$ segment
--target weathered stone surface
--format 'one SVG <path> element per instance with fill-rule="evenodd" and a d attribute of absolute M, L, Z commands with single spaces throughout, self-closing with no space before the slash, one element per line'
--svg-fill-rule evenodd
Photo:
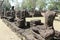
<path fill-rule="evenodd" d="M 45 22 L 46 26 L 51 27 L 53 26 L 53 22 L 55 18 L 56 13 L 53 11 L 47 11 L 45 14 Z"/>
<path fill-rule="evenodd" d="M 30 22 L 30 26 L 42 25 L 44 24 L 40 22 L 42 21 L 40 20 L 33 20 Z"/>
<path fill-rule="evenodd" d="M 30 22 L 26 22 L 25 25 L 27 28 L 30 28 Z"/>
<path fill-rule="evenodd" d="M 25 20 L 22 19 L 20 22 L 19 28 L 25 28 Z"/>
<path fill-rule="evenodd" d="M 35 11 L 34 16 L 35 17 L 42 17 L 41 12 L 39 11 Z"/>
<path fill-rule="evenodd" d="M 25 28 L 25 20 L 26 22 L 25 17 L 26 17 L 25 14 L 25 10 L 22 10 L 24 11 L 20 11 L 22 12 L 18 14 L 20 14 L 20 18 L 18 15 L 17 19 L 17 23 L 19 28 Z"/>
<path fill-rule="evenodd" d="M 10 22 L 14 22 L 15 18 L 15 11 L 13 6 L 11 10 L 12 11 L 6 11 L 5 15 L 6 13 L 6 17 Z"/>
<path fill-rule="evenodd" d="M 15 18 L 20 18 L 21 16 L 21 11 L 19 11 L 21 10 L 17 11 L 15 16 L 17 17 Z"/>
<path fill-rule="evenodd" d="M 34 20 L 30 23 L 31 22 L 26 22 L 25 19 L 26 15 L 25 17 L 25 11 L 20 12 L 23 14 L 21 15 L 20 19 L 18 18 L 16 22 L 18 25 L 15 27 L 19 26 L 17 27 L 21 29 L 17 30 L 17 32 L 24 36 L 26 39 L 27 40 L 52 40 L 55 34 L 55 31 L 53 27 L 53 22 L 55 17 L 55 13 L 52 11 L 50 11 L 46 12 L 45 17 L 45 25 L 43 24 L 44 25 L 39 24 L 41 23 L 41 20 Z"/>
<path fill-rule="evenodd" d="M 56 13 L 52 11 L 47 11 L 45 15 L 45 25 L 47 29 L 46 33 L 47 31 L 46 35 L 49 39 L 51 36 L 51 40 L 53 36 L 54 36 L 55 32 L 53 25 L 53 22 L 55 18 Z M 48 31 L 49 31 L 49 32 L 48 33 Z"/>
<path fill-rule="evenodd" d="M 60 32 L 59 31 L 55 31 L 55 34 L 54 39 L 56 40 L 60 40 Z"/>
<path fill-rule="evenodd" d="M 25 17 L 29 17 L 30 16 L 27 10 L 25 10 Z"/>

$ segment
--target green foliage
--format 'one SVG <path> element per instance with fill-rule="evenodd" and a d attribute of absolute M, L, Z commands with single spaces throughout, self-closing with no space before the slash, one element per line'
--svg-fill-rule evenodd
<path fill-rule="evenodd" d="M 48 7 L 49 11 L 51 9 L 56 10 L 60 10 L 60 0 L 50 0 L 49 4 L 50 4 Z"/>
<path fill-rule="evenodd" d="M 46 1 L 47 0 L 37 0 L 36 5 L 37 6 L 38 6 L 41 11 L 43 8 L 46 8 L 46 4 L 47 6 Z"/>
<path fill-rule="evenodd" d="M 23 4 L 23 8 L 31 9 L 37 7 L 41 10 L 47 7 L 48 7 L 48 10 L 60 10 L 60 0 L 32 0 L 34 1 L 30 0 L 24 0 Z"/>
<path fill-rule="evenodd" d="M 30 9 L 35 8 L 36 4 L 36 0 L 24 0 L 22 4 L 22 7 L 30 10 Z"/>
<path fill-rule="evenodd" d="M 11 6 L 9 2 L 9 0 L 4 0 L 3 4 L 3 8 L 6 8 L 4 9 L 8 10 L 12 7 Z"/>
<path fill-rule="evenodd" d="M 36 8 L 37 6 L 40 10 L 44 9 L 48 10 L 46 9 L 51 10 L 60 10 L 60 0 L 23 0 L 22 4 L 19 4 L 16 0 L 16 4 L 17 2 L 16 9 L 18 10 L 22 9 L 26 9 L 31 10 Z M 10 0 L 5 0 L 4 3 L 4 8 L 8 7 L 7 8 L 8 10 L 11 6 L 8 1 Z M 21 7 L 19 6 L 21 5 Z M 14 0 L 12 0 L 12 1 L 13 1 Z"/>
<path fill-rule="evenodd" d="M 33 9 L 37 8 L 35 7 L 38 6 L 40 10 L 41 8 L 41 10 L 46 7 L 46 2 L 45 1 L 47 0 L 24 0 L 22 4 L 22 8 L 26 8 L 30 10 L 33 8 Z"/>

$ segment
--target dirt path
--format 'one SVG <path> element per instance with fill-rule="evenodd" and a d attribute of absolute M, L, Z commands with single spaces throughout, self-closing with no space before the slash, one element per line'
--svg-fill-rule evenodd
<path fill-rule="evenodd" d="M 0 20 L 0 40 L 22 40 L 13 32 L 12 31 L 12 30 L 6 26 L 7 25 L 3 23 L 1 19 Z"/>

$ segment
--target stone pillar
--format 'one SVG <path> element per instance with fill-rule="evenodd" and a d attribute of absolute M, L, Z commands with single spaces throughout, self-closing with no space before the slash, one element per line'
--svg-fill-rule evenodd
<path fill-rule="evenodd" d="M 15 19 L 15 13 L 14 6 L 12 6 L 11 13 L 11 19 L 10 19 L 13 23 Z"/>
<path fill-rule="evenodd" d="M 52 11 L 47 11 L 45 15 L 45 24 L 48 28 L 49 27 L 53 26 L 53 22 L 55 18 L 56 13 Z"/>
<path fill-rule="evenodd" d="M 21 16 L 20 21 L 21 19 L 20 23 L 20 26 L 18 27 L 22 28 L 26 28 L 25 25 L 25 11 L 22 11 L 21 15 L 19 16 Z"/>
<path fill-rule="evenodd" d="M 46 38 L 45 36 L 46 40 L 50 40 L 53 39 L 54 35 L 55 35 L 55 31 L 53 26 L 53 22 L 55 18 L 56 13 L 52 11 L 47 11 L 45 15 L 45 20 L 46 32 Z"/>

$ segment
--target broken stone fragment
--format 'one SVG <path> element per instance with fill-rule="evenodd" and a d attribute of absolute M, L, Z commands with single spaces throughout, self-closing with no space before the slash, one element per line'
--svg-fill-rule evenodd
<path fill-rule="evenodd" d="M 42 25 L 44 24 L 40 22 L 42 21 L 40 20 L 32 20 L 30 23 L 31 26 Z"/>
<path fill-rule="evenodd" d="M 56 14 L 54 11 L 47 11 L 45 15 L 45 25 L 47 30 L 46 31 L 46 39 L 50 39 L 48 38 L 52 39 L 53 35 L 54 37 L 55 31 L 53 26 L 53 22 L 55 18 Z"/>
<path fill-rule="evenodd" d="M 55 18 L 56 14 L 54 11 L 47 11 L 45 14 L 45 25 L 48 27 L 52 27 L 53 26 L 53 22 Z"/>

